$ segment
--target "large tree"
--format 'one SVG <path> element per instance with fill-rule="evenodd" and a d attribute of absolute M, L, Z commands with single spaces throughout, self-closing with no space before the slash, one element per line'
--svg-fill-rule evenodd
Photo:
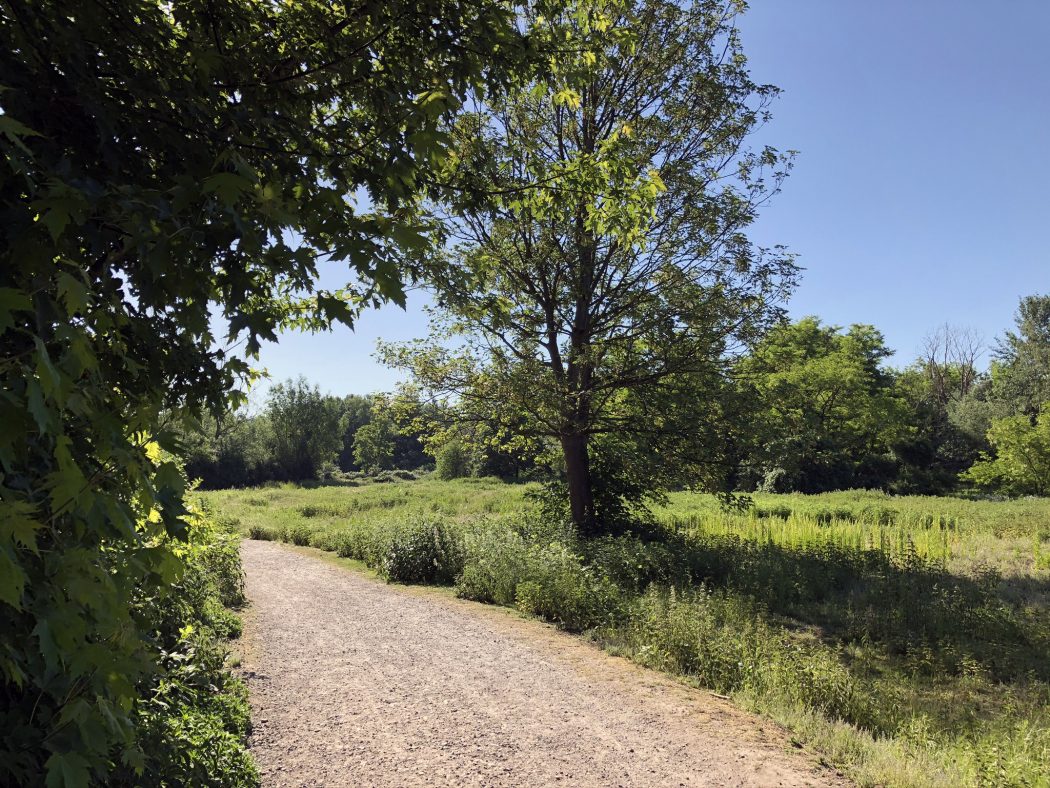
<path fill-rule="evenodd" d="M 143 766 L 133 730 L 134 708 L 157 655 L 132 603 L 157 592 L 180 571 L 167 537 L 183 533 L 183 478 L 174 462 L 157 462 L 144 449 L 151 438 L 177 449 L 159 426 L 161 415 L 225 408 L 248 364 L 217 343 L 211 319 L 216 312 L 251 354 L 283 325 L 326 326 L 381 298 L 400 300 L 405 254 L 427 244 L 412 209 L 435 177 L 446 144 L 438 124 L 469 97 L 486 95 L 525 73 L 551 29 L 522 25 L 513 3 L 496 0 L 298 0 L 289 3 L 246 0 L 3 0 L 0 9 L 0 462 L 0 783 L 28 784 L 47 771 L 49 784 L 105 782 L 115 762 Z M 342 265 L 351 286 L 340 292 L 311 292 L 320 265 Z"/>
<path fill-rule="evenodd" d="M 413 368 L 419 386 L 456 399 L 459 413 L 490 422 L 501 432 L 555 446 L 564 470 L 571 516 L 581 531 L 595 530 L 624 502 L 659 489 L 671 479 L 720 483 L 726 463 L 726 374 L 732 357 L 767 325 L 796 273 L 789 254 L 757 249 L 744 233 L 760 206 L 778 187 L 790 162 L 773 148 L 751 149 L 748 137 L 765 118 L 776 88 L 751 81 L 735 24 L 743 2 L 639 0 L 625 3 L 615 19 L 583 2 L 544 24 L 631 31 L 608 37 L 601 51 L 584 53 L 566 69 L 561 85 L 529 84 L 461 119 L 455 128 L 454 173 L 461 185 L 486 184 L 506 196 L 496 204 L 466 205 L 448 215 L 457 242 L 444 267 L 435 265 L 436 295 L 458 337 L 451 351 L 423 345 L 389 350 L 390 361 Z"/>

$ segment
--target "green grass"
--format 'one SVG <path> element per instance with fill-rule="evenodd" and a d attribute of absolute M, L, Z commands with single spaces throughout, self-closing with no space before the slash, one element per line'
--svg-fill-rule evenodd
<path fill-rule="evenodd" d="M 426 480 L 352 487 L 276 487 L 205 494 L 212 507 L 252 536 L 321 548 L 363 562 L 391 581 L 453 584 L 460 596 L 516 608 L 595 638 L 610 650 L 718 692 L 781 722 L 862 784 L 1050 786 L 1050 500 L 982 501 L 845 492 L 815 496 L 759 495 L 749 511 L 725 512 L 711 496 L 678 492 L 654 512 L 657 523 L 636 535 L 579 542 L 564 527 L 541 520 L 522 487 L 486 480 L 447 482 Z"/>

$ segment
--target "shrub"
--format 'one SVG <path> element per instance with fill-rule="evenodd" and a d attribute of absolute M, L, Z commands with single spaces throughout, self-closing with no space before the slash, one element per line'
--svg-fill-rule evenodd
<path fill-rule="evenodd" d="M 436 457 L 436 475 L 443 480 L 449 480 L 470 476 L 470 461 L 469 454 L 458 439 L 452 439 L 445 443 L 439 450 Z"/>
<path fill-rule="evenodd" d="M 529 570 L 528 547 L 522 535 L 504 523 L 484 523 L 474 525 L 465 535 L 465 565 L 456 585 L 457 595 L 467 599 L 510 606 L 515 604 L 517 585 L 526 577 Z"/>
<path fill-rule="evenodd" d="M 420 519 L 393 529 L 385 555 L 379 569 L 384 577 L 393 582 L 447 585 L 452 584 L 463 569 L 464 557 L 462 534 L 448 522 L 437 519 Z"/>
<path fill-rule="evenodd" d="M 223 640 L 240 635 L 240 621 L 229 608 L 242 606 L 246 602 L 237 538 L 220 531 L 204 516 L 195 517 L 189 543 L 177 549 L 185 563 L 182 575 L 167 594 L 146 597 L 140 601 L 140 613 L 150 628 L 158 651 L 158 670 L 140 689 L 140 701 L 134 709 L 134 746 L 123 753 L 121 765 L 106 784 L 147 786 L 192 785 L 240 788 L 259 785 L 259 776 L 246 748 L 249 714 L 246 687 L 226 670 L 227 652 Z"/>
<path fill-rule="evenodd" d="M 285 541 L 289 541 L 298 546 L 309 546 L 311 541 L 312 529 L 305 524 L 295 524 L 287 527 Z"/>
<path fill-rule="evenodd" d="M 680 549 L 676 551 L 672 545 L 664 541 L 645 541 L 637 537 L 626 535 L 618 537 L 603 537 L 585 542 L 581 545 L 587 561 L 621 588 L 634 593 L 644 592 L 653 583 L 667 586 L 684 587 L 692 581 L 692 575 Z"/>
<path fill-rule="evenodd" d="M 526 577 L 515 589 L 515 605 L 521 612 L 541 617 L 569 631 L 582 631 L 615 621 L 619 611 L 622 594 L 611 580 L 596 573 L 593 568 L 584 565 L 582 558 L 565 544 L 553 543 L 545 546 L 533 545 L 528 549 Z"/>
<path fill-rule="evenodd" d="M 252 524 L 248 530 L 249 539 L 271 541 L 275 539 L 276 535 L 272 528 L 259 524 Z"/>

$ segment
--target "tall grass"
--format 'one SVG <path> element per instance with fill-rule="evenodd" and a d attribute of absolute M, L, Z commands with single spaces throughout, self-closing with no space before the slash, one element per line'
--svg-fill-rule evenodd
<path fill-rule="evenodd" d="M 750 511 L 725 512 L 711 497 L 679 492 L 655 513 L 657 522 L 632 535 L 579 542 L 563 525 L 542 521 L 520 486 L 479 479 L 304 490 L 287 486 L 209 494 L 209 500 L 253 536 L 310 545 L 363 561 L 392 581 L 455 584 L 460 596 L 510 606 L 589 635 L 614 652 L 722 693 L 785 724 L 864 785 L 1050 785 L 1050 570 L 1041 557 L 1050 551 L 1050 501 L 999 502 L 938 498 L 896 498 L 863 491 L 811 496 L 758 496 Z"/>

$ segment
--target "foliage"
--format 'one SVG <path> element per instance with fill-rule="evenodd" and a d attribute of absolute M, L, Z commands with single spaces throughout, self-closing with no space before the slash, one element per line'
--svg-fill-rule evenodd
<path fill-rule="evenodd" d="M 365 472 L 377 472 L 390 467 L 394 456 L 396 432 L 392 419 L 384 411 L 374 415 L 369 423 L 361 427 L 354 435 L 354 460 Z"/>
<path fill-rule="evenodd" d="M 270 480 L 276 476 L 270 421 L 263 415 L 253 415 L 243 409 L 226 412 L 216 417 L 208 413 L 197 423 L 183 429 L 180 436 L 181 452 L 188 478 L 199 481 L 204 488 L 213 489 L 245 486 Z"/>
<path fill-rule="evenodd" d="M 129 612 L 141 635 L 136 646 L 151 668 L 133 677 L 135 684 L 129 690 L 127 743 L 106 779 L 108 785 L 157 786 L 175 784 L 222 786 L 258 786 L 258 774 L 247 751 L 248 707 L 246 687 L 227 672 L 224 640 L 240 635 L 240 622 L 232 611 L 245 603 L 237 537 L 220 530 L 206 513 L 190 511 L 188 542 L 172 545 L 167 539 L 156 546 L 167 547 L 180 562 L 172 583 L 161 589 L 147 583 L 131 591 L 128 597 Z M 41 732 L 18 722 L 19 708 L 6 705 L 4 733 L 0 741 L 4 754 L 0 782 L 32 786 L 41 782 L 44 776 L 15 752 Z M 76 784 L 84 777 L 75 773 L 79 759 L 64 760 L 60 784 Z M 81 708 L 70 723 L 81 727 L 91 725 L 91 717 Z"/>
<path fill-rule="evenodd" d="M 988 439 L 995 451 L 995 457 L 986 454 L 963 474 L 963 478 L 982 488 L 995 490 L 1015 495 L 1019 494 L 1050 495 L 1050 401 L 1042 406 L 1034 422 L 1027 416 L 1023 415 L 994 420 L 988 434 Z"/>
<path fill-rule="evenodd" d="M 759 403 L 760 464 L 752 472 L 754 480 L 770 491 L 814 492 L 855 487 L 881 487 L 896 474 L 891 448 L 908 433 L 904 405 L 893 386 L 893 377 L 881 364 L 890 353 L 880 333 L 871 326 L 855 325 L 845 332 L 834 326 L 823 326 L 817 318 L 809 317 L 773 329 L 741 364 L 741 376 L 752 386 Z"/>
<path fill-rule="evenodd" d="M 952 425 L 971 445 L 988 453 L 989 447 L 987 436 L 994 422 L 1023 414 L 1034 422 L 1044 402 L 1050 402 L 1050 296 L 1032 295 L 1021 299 L 1015 318 L 1016 331 L 1007 331 L 994 347 L 992 364 L 988 374 L 979 377 L 970 391 L 949 405 L 949 417 Z M 968 465 L 977 458 L 971 454 Z"/>
<path fill-rule="evenodd" d="M 585 532 L 603 528 L 629 504 L 682 479 L 724 488 L 728 386 L 726 362 L 777 315 L 776 304 L 790 287 L 796 270 L 788 254 L 754 248 L 744 232 L 785 175 L 790 159 L 771 148 L 750 150 L 747 137 L 765 118 L 776 89 L 751 81 L 738 36 L 735 17 L 743 4 L 704 0 L 683 6 L 666 0 L 642 0 L 623 4 L 623 23 L 613 26 L 605 9 L 581 1 L 556 18 L 581 31 L 608 29 L 594 50 L 565 54 L 564 81 L 524 84 L 455 123 L 450 176 L 465 184 L 492 183 L 501 196 L 493 205 L 459 207 L 446 215 L 458 242 L 449 255 L 432 260 L 428 271 L 456 346 L 450 349 L 437 342 L 385 349 L 389 363 L 410 369 L 419 388 L 430 398 L 452 398 L 460 421 L 486 424 L 495 436 L 513 436 L 518 448 L 561 469 L 573 522 Z"/>
<path fill-rule="evenodd" d="M 992 371 L 991 399 L 1007 403 L 1013 414 L 1023 414 L 1034 418 L 1044 403 L 1050 401 L 1050 295 L 1033 295 L 1021 299 L 1015 318 L 1016 331 L 1007 331 L 997 344 Z"/>
<path fill-rule="evenodd" d="M 145 601 L 145 614 L 154 630 L 155 647 L 158 651 L 158 672 L 150 678 L 135 713 L 137 744 L 143 754 L 142 774 L 126 767 L 111 778 L 109 783 L 159 787 L 173 784 L 230 787 L 259 785 L 259 777 L 246 747 L 249 722 L 247 688 L 227 672 L 224 639 L 240 635 L 240 622 L 230 610 L 246 604 L 237 538 L 218 529 L 207 515 L 196 518 L 190 543 L 179 549 L 187 569 L 165 597 Z"/>
<path fill-rule="evenodd" d="M 342 445 L 337 462 L 342 471 L 361 470 L 354 458 L 354 442 L 357 431 L 371 421 L 372 415 L 372 397 L 351 394 L 345 397 L 342 404 L 342 414 L 339 424 L 339 429 L 342 435 Z"/>
<path fill-rule="evenodd" d="M 1045 499 L 990 501 L 929 497 L 899 497 L 865 490 L 811 496 L 755 494 L 753 509 L 726 511 L 715 496 L 678 492 L 652 511 L 656 522 L 622 535 L 579 540 L 569 524 L 545 519 L 523 487 L 474 478 L 455 482 L 419 481 L 401 485 L 299 489 L 288 486 L 209 494 L 209 500 L 243 518 L 243 526 L 277 538 L 296 538 L 381 567 L 391 543 L 439 513 L 447 539 L 462 546 L 455 591 L 465 597 L 519 608 L 574 631 L 583 630 L 613 651 L 723 693 L 793 726 L 799 739 L 817 742 L 825 756 L 865 784 L 929 785 L 1040 784 L 1050 752 L 1050 677 L 1044 657 L 1049 644 L 1050 507 Z M 419 527 L 417 537 L 429 550 L 434 538 Z"/>
<path fill-rule="evenodd" d="M 469 457 L 461 441 L 454 437 L 439 448 L 437 452 L 436 459 L 436 474 L 440 479 L 449 480 L 470 476 Z"/>
<path fill-rule="evenodd" d="M 564 32 L 522 27 L 512 4 L 493 0 L 367 0 L 351 10 L 319 0 L 285 3 L 119 0 L 101 10 L 73 0 L 5 5 L 0 13 L 0 356 L 0 709 L 5 737 L 3 767 L 17 784 L 44 773 L 50 785 L 105 782 L 123 758 L 135 758 L 133 710 L 144 678 L 157 664 L 132 600 L 138 589 L 160 589 L 177 579 L 181 564 L 167 537 L 185 534 L 184 480 L 175 463 L 146 456 L 151 439 L 176 450 L 172 426 L 207 409 L 218 415 L 241 399 L 237 386 L 252 374 L 237 347 L 251 355 L 281 327 L 324 328 L 386 298 L 403 303 L 402 278 L 428 243 L 439 243 L 415 210 L 424 195 L 440 196 L 436 170 L 449 142 L 438 127 L 468 99 L 500 90 L 550 60 L 542 50 Z M 313 289 L 320 263 L 344 267 L 349 285 L 337 292 Z M 229 345 L 216 341 L 227 328 Z"/>
<path fill-rule="evenodd" d="M 897 462 L 895 478 L 886 479 L 884 486 L 897 492 L 941 494 L 952 491 L 957 487 L 959 474 L 974 462 L 985 443 L 983 432 L 974 432 L 966 422 L 976 400 L 974 392 L 979 383 L 965 394 L 953 394 L 946 400 L 937 396 L 935 380 L 928 371 L 914 365 L 898 373 L 894 387 L 904 406 L 908 430 L 893 444 L 892 450 Z"/>
<path fill-rule="evenodd" d="M 390 581 L 408 583 L 451 584 L 463 569 L 463 551 L 460 532 L 441 519 L 424 519 L 407 523 L 393 532 L 379 568 L 380 573 Z"/>
<path fill-rule="evenodd" d="M 339 400 L 322 395 L 318 387 L 311 387 L 301 376 L 298 380 L 275 384 L 268 392 L 265 413 L 269 427 L 269 439 L 275 470 L 279 478 L 290 480 L 303 480 L 317 477 L 322 466 L 335 460 L 340 444 L 339 423 L 342 415 Z"/>

